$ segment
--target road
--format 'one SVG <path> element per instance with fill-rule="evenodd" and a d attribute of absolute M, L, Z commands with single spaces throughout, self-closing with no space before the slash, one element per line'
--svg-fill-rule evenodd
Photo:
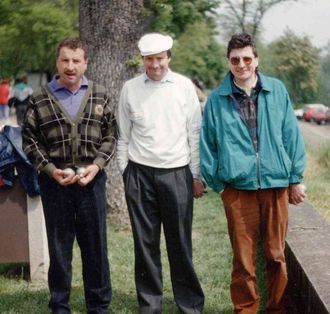
<path fill-rule="evenodd" d="M 310 147 L 314 149 L 317 149 L 326 144 L 330 144 L 330 126 L 329 124 L 325 125 L 319 125 L 312 123 L 303 121 L 299 121 L 300 128 L 305 140 L 306 146 Z"/>

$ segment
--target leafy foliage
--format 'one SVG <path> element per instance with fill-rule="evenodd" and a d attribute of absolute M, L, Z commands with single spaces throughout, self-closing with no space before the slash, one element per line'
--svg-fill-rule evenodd
<path fill-rule="evenodd" d="M 325 104 L 330 104 L 330 83 L 329 85 L 330 77 L 330 41 L 326 47 L 325 46 L 324 52 L 325 50 L 325 55 L 321 57 L 320 63 L 321 67 L 320 72 L 320 101 Z"/>
<path fill-rule="evenodd" d="M 3 0 L 0 4 L 0 76 L 15 77 L 22 73 L 36 71 L 52 73 L 54 69 L 55 51 L 58 41 L 67 36 L 77 33 L 78 21 L 78 10 L 79 0 L 19 0 L 15 1 Z M 146 31 L 156 31 L 168 33 L 176 39 L 176 44 L 190 54 L 186 59 L 183 51 L 175 50 L 181 60 L 174 58 L 179 62 L 173 62 L 173 69 L 187 75 L 197 77 L 205 81 L 207 86 L 213 87 L 217 83 L 223 68 L 220 56 L 220 47 L 213 37 L 215 27 L 214 16 L 215 10 L 219 4 L 219 0 L 150 0 L 145 2 Z M 198 38 L 189 44 L 189 36 Z M 200 30 L 195 24 L 202 25 Z"/>
<path fill-rule="evenodd" d="M 206 87 L 212 87 L 216 86 L 221 78 L 221 74 L 224 72 L 226 67 L 225 62 L 225 53 L 221 47 L 216 43 L 211 30 L 205 22 L 197 22 L 187 26 L 185 31 L 178 38 L 177 42 L 174 46 L 171 67 L 177 71 L 183 73 L 192 78 L 197 78 L 204 83 Z"/>
<path fill-rule="evenodd" d="M 35 71 L 50 72 L 54 69 L 55 49 L 59 40 L 75 32 L 73 20 L 74 20 L 74 13 L 67 13 L 65 9 L 70 1 L 44 1 L 20 0 L 18 1 L 6 1 L 1 3 L 3 19 L 0 28 L 0 76 L 14 77 L 23 72 Z"/>
<path fill-rule="evenodd" d="M 168 33 L 176 37 L 183 33 L 188 25 L 196 22 L 205 21 L 210 25 L 214 25 L 212 15 L 219 4 L 219 0 L 183 0 L 179 1 L 175 0 L 150 0 L 145 4 L 146 10 L 146 14 L 151 20 L 150 29 Z"/>
<path fill-rule="evenodd" d="M 289 30 L 287 30 L 283 36 L 269 45 L 267 51 L 267 57 L 261 60 L 262 68 L 268 73 L 282 80 L 287 87 L 294 104 L 300 104 L 318 101 L 319 77 L 319 50 L 312 45 L 310 39 L 307 37 L 299 37 Z"/>
<path fill-rule="evenodd" d="M 173 53 L 171 65 L 172 69 L 193 78 L 193 77 L 203 81 L 206 87 L 211 88 L 215 87 L 218 83 L 224 69 L 224 60 L 221 53 L 222 49 L 215 39 L 215 10 L 219 4 L 219 0 L 184 0 L 180 1 L 172 0 L 151 0 L 146 6 L 146 13 L 150 20 L 150 30 L 153 31 L 163 32 L 172 35 L 175 39 L 175 44 L 173 48 Z"/>

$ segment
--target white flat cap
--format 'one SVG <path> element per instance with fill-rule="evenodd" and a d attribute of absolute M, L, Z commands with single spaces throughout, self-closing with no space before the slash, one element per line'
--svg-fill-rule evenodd
<path fill-rule="evenodd" d="M 146 56 L 159 53 L 171 49 L 173 45 L 173 40 L 170 36 L 166 35 L 163 35 L 159 33 L 150 33 L 141 37 L 141 38 L 138 43 L 138 47 L 142 56 Z"/>

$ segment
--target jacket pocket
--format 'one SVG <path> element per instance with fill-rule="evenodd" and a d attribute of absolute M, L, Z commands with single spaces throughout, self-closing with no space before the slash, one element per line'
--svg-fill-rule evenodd
<path fill-rule="evenodd" d="M 269 176 L 275 180 L 279 180 L 288 179 L 290 175 L 292 164 L 292 163 L 283 146 L 279 144 L 278 148 L 271 153 L 266 155 L 269 158 L 263 159 L 262 169 L 262 173 Z"/>

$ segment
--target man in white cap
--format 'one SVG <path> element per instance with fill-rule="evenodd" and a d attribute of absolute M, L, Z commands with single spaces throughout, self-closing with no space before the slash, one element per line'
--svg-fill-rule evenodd
<path fill-rule="evenodd" d="M 192 262 L 192 238 L 193 197 L 198 198 L 204 194 L 203 184 L 200 180 L 199 159 L 199 137 L 201 114 L 199 102 L 192 82 L 187 78 L 170 70 L 172 38 L 158 33 L 143 35 L 138 44 L 143 61 L 145 73 L 126 82 L 122 89 L 118 108 L 117 119 L 119 127 L 119 134 L 117 157 L 120 170 L 123 175 L 127 203 L 133 232 L 135 249 L 135 279 L 140 314 L 154 314 L 162 312 L 162 277 L 160 243 L 161 223 L 165 234 L 174 297 L 177 305 L 182 313 L 196 314 L 202 312 L 204 304 L 204 296 Z"/>

